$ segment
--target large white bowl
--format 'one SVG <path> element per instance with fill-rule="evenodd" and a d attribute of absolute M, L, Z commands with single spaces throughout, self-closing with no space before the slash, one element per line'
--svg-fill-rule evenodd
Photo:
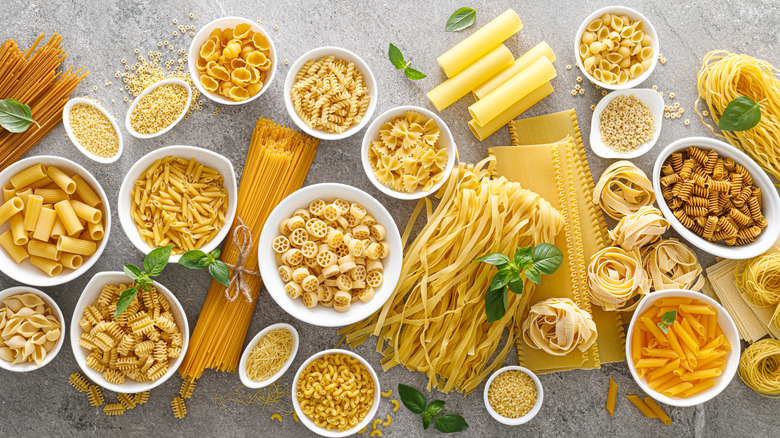
<path fill-rule="evenodd" d="M 277 55 L 274 43 L 269 33 L 255 22 L 241 17 L 229 16 L 216 19 L 202 27 L 194 36 L 189 49 L 188 62 L 189 71 L 195 85 L 202 95 L 217 103 L 225 105 L 241 105 L 252 101 L 259 97 L 268 89 L 274 77 L 277 65 Z M 267 74 L 266 79 L 261 90 L 256 94 L 243 101 L 236 101 L 225 97 L 217 93 L 206 90 L 202 85 L 200 81 L 201 74 L 196 65 L 200 52 L 200 48 L 208 39 L 212 30 L 219 29 L 234 28 L 238 25 L 244 23 L 249 24 L 253 32 L 260 33 L 265 36 L 269 43 L 270 47 L 270 56 L 272 64 Z"/>
<path fill-rule="evenodd" d="M 361 57 L 350 51 L 342 48 L 331 46 L 327 46 L 314 49 L 304 54 L 291 65 L 287 74 L 284 85 L 284 102 L 290 116 L 297 126 L 309 135 L 325 140 L 339 140 L 352 136 L 363 128 L 373 115 L 378 99 L 378 88 L 376 80 L 369 66 Z M 299 117 L 294 107 L 290 93 L 295 81 L 295 77 L 305 62 L 309 60 L 316 60 L 332 54 L 336 59 L 340 59 L 354 63 L 356 68 L 362 72 L 365 86 L 369 89 L 370 101 L 366 112 L 360 122 L 341 133 L 330 133 L 323 130 L 311 128 Z"/>
<path fill-rule="evenodd" d="M 658 62 L 658 57 L 660 53 L 660 47 L 657 33 L 653 25 L 644 15 L 632 8 L 621 6 L 608 6 L 595 11 L 586 18 L 579 27 L 575 35 L 574 46 L 574 54 L 581 73 L 593 83 L 607 89 L 616 90 L 622 90 L 636 87 L 646 80 L 652 73 Z M 579 54 L 579 50 L 581 38 L 587 27 L 594 20 L 607 13 L 609 13 L 628 16 L 631 20 L 642 20 L 644 24 L 644 32 L 650 36 L 653 49 L 653 54 L 650 68 L 645 71 L 638 77 L 630 80 L 623 84 L 608 84 L 597 80 L 585 70 L 582 59 Z"/>
<path fill-rule="evenodd" d="M 632 89 L 614 91 L 602 98 L 596 106 L 592 118 L 590 141 L 591 148 L 595 154 L 603 158 L 610 159 L 630 159 L 638 157 L 648 152 L 656 143 L 660 135 L 663 120 L 664 108 L 664 102 L 659 92 L 651 89 Z M 602 112 L 606 109 L 607 105 L 615 98 L 623 95 L 629 96 L 633 95 L 648 107 L 654 118 L 655 129 L 652 138 L 645 142 L 635 149 L 624 153 L 618 152 L 606 145 L 601 139 L 600 122 Z"/>
<path fill-rule="evenodd" d="M 60 337 L 56 342 L 53 348 L 48 352 L 41 365 L 39 366 L 32 362 L 13 364 L 4 360 L 0 359 L 0 368 L 16 372 L 27 372 L 39 369 L 50 363 L 59 352 L 64 342 L 66 331 L 64 317 L 59 307 L 53 299 L 43 292 L 37 289 L 25 286 L 18 286 L 6 289 L 0 292 L 0 306 L 2 306 L 2 300 L 15 295 L 26 293 L 33 293 L 39 296 L 52 311 L 60 323 Z"/>
<path fill-rule="evenodd" d="M 503 424 L 512 426 L 524 424 L 533 419 L 539 412 L 543 403 L 543 388 L 541 382 L 535 373 L 526 368 L 518 366 L 506 366 L 493 373 L 485 385 L 483 397 L 486 408 L 490 415 L 497 421 Z M 537 398 L 535 403 L 531 410 L 526 415 L 516 418 L 511 418 L 505 417 L 496 412 L 494 408 L 490 404 L 488 395 L 490 386 L 495 378 L 503 372 L 514 370 L 523 372 L 529 376 L 535 383 L 537 391 Z"/>
<path fill-rule="evenodd" d="M 700 249 L 716 256 L 731 259 L 745 259 L 757 256 L 769 250 L 780 236 L 780 198 L 772 182 L 763 170 L 747 155 L 735 148 L 721 141 L 705 137 L 687 137 L 674 142 L 661 151 L 656 160 L 652 177 L 654 192 L 659 195 L 658 203 L 661 210 L 672 226 L 684 239 Z M 713 149 L 722 157 L 732 157 L 736 163 L 740 164 L 750 173 L 753 178 L 755 186 L 760 188 L 762 193 L 763 213 L 768 222 L 768 226 L 764 229 L 757 239 L 749 244 L 738 246 L 732 246 L 721 243 L 709 242 L 683 226 L 674 215 L 660 194 L 662 193 L 660 183 L 661 169 L 666 159 L 674 152 L 683 151 L 692 145 L 698 146 L 704 149 Z"/>
<path fill-rule="evenodd" d="M 360 189 L 347 185 L 335 183 L 323 183 L 302 188 L 288 196 L 275 208 L 266 221 L 258 243 L 258 261 L 263 282 L 271 296 L 281 308 L 299 320 L 316 326 L 335 327 L 345 326 L 365 319 L 379 309 L 390 297 L 400 276 L 402 260 L 402 247 L 399 231 L 390 213 L 374 198 Z M 386 239 L 391 247 L 391 254 L 382 260 L 384 267 L 383 271 L 384 277 L 383 283 L 376 289 L 374 298 L 365 303 L 360 301 L 353 302 L 350 309 L 346 314 L 337 312 L 332 308 L 317 306 L 310 309 L 305 306 L 301 299 L 291 299 L 284 291 L 285 283 L 280 279 L 272 243 L 273 239 L 279 235 L 278 226 L 281 220 L 292 215 L 296 209 L 307 208 L 311 201 L 318 199 L 330 199 L 341 198 L 347 201 L 361 203 L 377 222 L 385 227 L 387 234 Z"/>
<path fill-rule="evenodd" d="M 104 237 L 98 244 L 95 253 L 91 256 L 84 256 L 82 266 L 75 270 L 66 269 L 59 275 L 52 277 L 30 264 L 27 260 L 18 265 L 4 250 L 0 249 L 0 271 L 17 281 L 34 286 L 47 287 L 59 285 L 74 280 L 92 267 L 102 254 L 108 242 L 111 226 L 111 212 L 107 196 L 97 179 L 83 167 L 72 161 L 61 157 L 46 155 L 40 155 L 27 158 L 16 162 L 0 172 L 0 188 L 10 183 L 10 178 L 21 171 L 39 162 L 46 166 L 54 165 L 69 174 L 77 174 L 82 177 L 99 196 L 102 203 L 98 207 L 102 210 L 104 225 Z M 9 229 L 9 223 L 0 224 L 0 235 Z"/>
<path fill-rule="evenodd" d="M 340 349 L 329 349 L 313 355 L 302 364 L 298 370 L 293 380 L 291 392 L 294 410 L 298 417 L 301 423 L 305 425 L 311 431 L 321 436 L 336 438 L 349 436 L 366 427 L 373 421 L 378 409 L 380 402 L 380 385 L 377 374 L 367 361 L 359 355 L 351 351 Z M 333 430 L 329 431 L 316 425 L 309 417 L 304 414 L 300 407 L 297 396 L 297 382 L 301 374 L 310 363 L 327 354 L 344 354 L 358 359 L 365 367 L 371 375 L 375 385 L 374 400 L 371 409 L 364 419 L 355 426 L 347 430 L 340 432 Z"/>
<path fill-rule="evenodd" d="M 182 157 L 188 160 L 194 157 L 199 162 L 220 172 L 224 178 L 224 186 L 228 194 L 228 209 L 224 226 L 214 239 L 204 245 L 201 250 L 207 253 L 218 247 L 228 233 L 236 214 L 238 192 L 235 172 L 230 160 L 219 154 L 205 149 L 191 146 L 176 145 L 164 147 L 150 152 L 135 163 L 126 174 L 119 191 L 118 206 L 118 214 L 121 226 L 130 241 L 144 254 L 148 254 L 152 249 L 141 237 L 133 219 L 130 214 L 132 199 L 130 193 L 141 174 L 158 159 L 168 156 Z M 177 264 L 182 254 L 172 254 L 168 262 Z"/>
<path fill-rule="evenodd" d="M 172 78 L 162 80 L 151 85 L 141 92 L 132 102 L 126 114 L 125 120 L 126 128 L 131 135 L 140 139 L 148 139 L 157 137 L 166 133 L 175 127 L 183 118 L 186 114 L 191 104 L 192 96 L 192 90 L 189 84 L 181 79 Z M 179 116 L 169 125 L 165 128 L 155 133 L 149 134 L 143 134 L 138 132 L 132 127 L 131 120 L 131 116 L 136 106 L 141 99 L 159 87 L 168 84 L 172 84 L 179 85 L 185 88 L 187 92 L 187 101 L 185 106 Z"/>
<path fill-rule="evenodd" d="M 454 166 L 456 151 L 455 143 L 451 132 L 446 124 L 439 116 L 427 109 L 415 106 L 400 106 L 384 112 L 373 121 L 366 130 L 363 140 L 361 152 L 362 165 L 368 178 L 376 188 L 387 195 L 397 199 L 410 200 L 422 198 L 436 192 L 446 181 Z M 389 121 L 394 117 L 403 115 L 407 111 L 413 111 L 418 112 L 435 121 L 440 130 L 439 147 L 447 149 L 447 163 L 440 181 L 428 191 L 417 190 L 413 193 L 406 193 L 396 191 L 378 181 L 368 157 L 371 141 L 379 139 L 379 132 L 383 124 Z"/>
<path fill-rule="evenodd" d="M 97 162 L 104 164 L 109 164 L 118 160 L 122 154 L 123 150 L 123 137 L 118 125 L 114 118 L 99 104 L 89 99 L 83 98 L 73 98 L 68 101 L 63 109 L 63 125 L 66 131 L 67 136 L 80 152 L 89 158 Z M 70 122 L 70 116 L 72 107 L 78 104 L 83 104 L 88 105 L 97 109 L 102 113 L 111 124 L 118 138 L 118 149 L 116 154 L 111 157 L 101 157 L 87 150 L 78 140 L 73 132 Z"/>
<path fill-rule="evenodd" d="M 174 294 L 169 290 L 156 281 L 152 282 L 154 286 L 169 302 L 178 327 L 182 335 L 182 342 L 181 353 L 179 357 L 170 361 L 167 373 L 158 380 L 140 383 L 128 378 L 122 385 L 113 384 L 106 381 L 101 373 L 86 365 L 87 357 L 91 352 L 79 345 L 79 340 L 83 331 L 78 323 L 84 314 L 84 309 L 95 302 L 99 297 L 104 285 L 132 284 L 133 280 L 126 276 L 123 272 L 110 271 L 96 274 L 85 287 L 75 307 L 70 326 L 72 351 L 77 362 L 83 373 L 91 380 L 105 389 L 119 393 L 139 393 L 159 386 L 175 374 L 183 359 L 187 350 L 189 341 L 189 331 L 188 322 L 183 308 Z"/>
<path fill-rule="evenodd" d="M 628 329 L 626 345 L 626 362 L 633 378 L 644 392 L 654 399 L 662 403 L 673 406 L 688 407 L 701 404 L 715 397 L 728 386 L 738 369 L 740 357 L 740 340 L 738 330 L 731 316 L 722 306 L 713 299 L 699 292 L 684 290 L 664 290 L 650 293 L 644 297 L 635 310 Z M 726 365 L 722 374 L 715 378 L 715 386 L 686 398 L 665 396 L 650 388 L 645 377 L 639 378 L 631 357 L 631 339 L 634 328 L 640 315 L 646 311 L 656 300 L 671 297 L 681 297 L 695 299 L 717 309 L 718 315 L 718 324 L 723 332 L 732 348 L 726 356 Z"/>
<path fill-rule="evenodd" d="M 256 389 L 265 387 L 277 381 L 288 369 L 296 356 L 299 345 L 299 335 L 296 329 L 292 325 L 284 323 L 277 323 L 269 326 L 259 332 L 249 343 L 242 354 L 239 366 L 239 376 L 243 385 L 249 388 Z M 251 379 L 247 374 L 246 365 L 251 352 L 261 339 L 270 331 L 282 328 L 287 330 L 293 335 L 293 345 L 289 357 L 279 371 L 267 379 L 262 381 L 256 381 Z"/>

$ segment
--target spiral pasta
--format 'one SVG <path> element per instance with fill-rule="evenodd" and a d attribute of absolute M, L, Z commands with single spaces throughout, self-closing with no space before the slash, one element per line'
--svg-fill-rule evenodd
<path fill-rule="evenodd" d="M 618 220 L 627 215 L 637 212 L 642 207 L 652 205 L 655 199 L 652 184 L 643 171 L 628 161 L 619 161 L 609 166 L 604 172 L 596 185 L 594 192 L 594 203 L 598 203 L 608 216 Z"/>
<path fill-rule="evenodd" d="M 591 300 L 608 311 L 629 311 L 635 309 L 641 297 L 649 292 L 650 281 L 642 266 L 640 254 L 638 249 L 628 252 L 619 247 L 608 247 L 599 251 L 592 256 L 588 269 L 588 284 Z"/>
<path fill-rule="evenodd" d="M 771 398 L 780 398 L 780 341 L 773 339 L 762 339 L 748 346 L 743 352 L 740 359 L 739 368 L 739 374 L 744 383 L 759 394 Z"/>
<path fill-rule="evenodd" d="M 614 229 L 609 231 L 609 235 L 615 245 L 617 245 L 628 251 L 645 246 L 658 240 L 662 234 L 666 232 L 669 226 L 669 222 L 664 218 L 660 210 L 651 206 L 644 206 L 637 212 L 623 217 L 619 222 Z"/>
<path fill-rule="evenodd" d="M 584 352 L 595 343 L 598 335 L 596 325 L 590 314 L 577 306 L 570 298 L 551 298 L 535 304 L 530 308 L 529 314 L 522 325 L 523 339 L 530 347 L 543 350 L 549 354 L 559 356 L 565 355 L 576 349 Z"/>
<path fill-rule="evenodd" d="M 644 269 L 651 280 L 651 288 L 656 291 L 674 289 L 700 290 L 703 284 L 702 268 L 698 261 L 696 254 L 687 246 L 678 240 L 673 238 L 659 241 L 641 250 L 641 257 Z"/>
<path fill-rule="evenodd" d="M 780 304 L 780 251 L 773 250 L 769 252 L 752 259 L 746 264 L 738 268 L 735 274 L 735 281 L 737 286 L 747 299 L 753 304 L 759 307 L 767 307 Z"/>

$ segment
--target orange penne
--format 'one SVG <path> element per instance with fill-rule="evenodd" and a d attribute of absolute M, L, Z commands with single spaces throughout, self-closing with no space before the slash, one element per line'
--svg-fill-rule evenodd
<path fill-rule="evenodd" d="M 643 358 L 638 361 L 635 365 L 636 368 L 654 368 L 663 367 L 667 362 L 667 358 Z"/>
<path fill-rule="evenodd" d="M 693 384 L 689 382 L 683 382 L 676 385 L 661 391 L 660 392 L 668 397 L 673 397 L 684 391 L 689 389 L 693 387 Z"/>
<path fill-rule="evenodd" d="M 648 380 L 656 380 L 668 374 L 671 374 L 673 370 L 677 369 L 681 363 L 679 358 L 669 362 L 665 365 L 649 373 Z"/>
<path fill-rule="evenodd" d="M 715 381 L 710 379 L 711 380 L 705 380 L 695 384 L 690 388 L 682 392 L 682 397 L 689 397 L 693 395 L 710 388 L 715 385 Z"/>
<path fill-rule="evenodd" d="M 670 374 L 664 375 L 657 379 L 648 382 L 648 386 L 649 388 L 657 391 L 659 388 L 663 386 L 671 380 L 678 377 L 671 373 Z"/>
<path fill-rule="evenodd" d="M 710 369 L 705 369 L 687 373 L 682 375 L 681 378 L 684 381 L 691 381 L 709 379 L 720 376 L 723 371 L 721 368 L 708 368 Z"/>
<path fill-rule="evenodd" d="M 607 401 L 606 405 L 606 409 L 611 416 L 614 416 L 614 412 L 616 400 L 617 392 L 617 385 L 615 381 L 611 378 L 610 378 Z"/>
<path fill-rule="evenodd" d="M 646 327 L 647 331 L 655 337 L 661 345 L 668 345 L 668 341 L 656 323 L 652 321 L 649 317 L 643 317 L 639 318 L 645 327 Z"/>
<path fill-rule="evenodd" d="M 653 399 L 649 397 L 645 397 L 644 400 L 645 404 L 652 410 L 665 425 L 669 426 L 671 423 L 671 418 L 663 410 Z"/>
<path fill-rule="evenodd" d="M 659 418 L 639 397 L 635 395 L 626 395 L 626 398 L 630 401 L 648 418 Z"/>
<path fill-rule="evenodd" d="M 684 320 L 691 328 L 693 332 L 699 336 L 706 336 L 706 329 L 704 325 L 692 314 L 686 313 L 682 313 Z"/>
<path fill-rule="evenodd" d="M 686 345 L 694 354 L 698 353 L 700 348 L 697 342 L 691 333 L 687 332 L 679 322 L 680 321 L 675 321 L 672 328 L 675 332 L 679 338 L 682 344 Z"/>
<path fill-rule="evenodd" d="M 679 306 L 680 310 L 684 312 L 693 314 L 712 315 L 717 315 L 717 310 L 707 305 L 697 305 L 685 303 Z"/>
<path fill-rule="evenodd" d="M 694 300 L 689 298 L 679 297 L 669 297 L 667 298 L 661 298 L 655 301 L 654 305 L 657 307 L 673 306 L 674 307 L 691 304 Z"/>
<path fill-rule="evenodd" d="M 635 363 L 642 358 L 642 332 L 644 331 L 638 329 L 636 325 L 631 338 L 631 354 L 632 362 Z"/>
<path fill-rule="evenodd" d="M 659 357 L 670 358 L 674 359 L 679 357 L 676 352 L 672 350 L 659 348 L 643 348 L 641 353 L 645 356 L 650 357 Z"/>
<path fill-rule="evenodd" d="M 667 329 L 666 337 L 669 342 L 669 344 L 672 348 L 678 355 L 679 358 L 683 360 L 686 359 L 685 353 L 681 347 L 676 335 L 672 329 Z"/>

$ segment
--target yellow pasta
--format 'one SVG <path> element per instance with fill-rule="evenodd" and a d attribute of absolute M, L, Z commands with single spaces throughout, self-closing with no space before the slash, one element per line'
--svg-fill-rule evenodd
<path fill-rule="evenodd" d="M 71 194 L 75 193 L 77 184 L 70 177 L 57 167 L 53 166 L 49 166 L 47 169 L 47 175 L 52 181 L 55 184 L 67 194 Z"/>
<path fill-rule="evenodd" d="M 644 32 L 644 23 L 640 20 L 631 20 L 627 16 L 607 13 L 588 24 L 580 39 L 579 54 L 585 72 L 596 79 L 609 85 L 620 85 L 636 78 L 651 67 L 655 54 L 649 34 Z"/>
<path fill-rule="evenodd" d="M 92 241 L 64 236 L 59 236 L 56 246 L 59 251 L 86 256 L 91 256 L 96 251 L 97 245 L 94 241 Z"/>
<path fill-rule="evenodd" d="M 27 203 L 25 208 L 24 219 L 23 223 L 25 231 L 34 231 L 36 227 L 37 221 L 41 211 L 43 203 L 43 197 L 36 195 L 30 195 L 27 199 Z"/>
<path fill-rule="evenodd" d="M 57 218 L 57 214 L 54 209 L 43 207 L 40 211 L 32 237 L 34 239 L 39 241 L 46 242 L 50 239 L 54 224 Z"/>
<path fill-rule="evenodd" d="M 610 415 L 614 417 L 614 413 L 617 393 L 618 388 L 616 383 L 611 377 L 610 379 L 607 400 L 606 405 L 606 409 Z"/>
<path fill-rule="evenodd" d="M 10 182 L 15 189 L 19 190 L 29 186 L 35 182 L 41 180 L 47 176 L 45 165 L 38 163 L 23 170 L 10 178 Z"/>
<path fill-rule="evenodd" d="M 63 253 L 60 257 L 59 261 L 65 268 L 72 269 L 78 269 L 83 263 L 83 257 L 77 254 Z"/>
<path fill-rule="evenodd" d="M 17 245 L 14 241 L 13 235 L 11 230 L 8 230 L 1 234 L 0 235 L 0 245 L 17 264 L 21 263 L 29 258 L 29 254 L 25 246 Z"/>
<path fill-rule="evenodd" d="M 630 401 L 648 418 L 657 418 L 657 414 L 654 413 L 638 396 L 634 395 L 626 395 L 626 398 Z"/>
<path fill-rule="evenodd" d="M 3 342 L 0 346 L 0 359 L 15 364 L 32 362 L 41 367 L 49 352 L 53 349 L 62 334 L 62 324 L 49 306 L 41 297 L 32 292 L 25 292 L 4 298 L 0 304 L 0 319 L 3 337 Z"/>
<path fill-rule="evenodd" d="M 14 197 L 0 205 L 0 224 L 4 223 L 17 213 L 23 210 L 24 204 L 21 198 L 17 197 Z"/>
<path fill-rule="evenodd" d="M 63 268 L 62 264 L 50 259 L 39 257 L 34 256 L 30 256 L 29 260 L 31 264 L 45 273 L 50 277 L 53 277 L 58 275 L 62 272 Z"/>
<path fill-rule="evenodd" d="M 57 215 L 62 222 L 69 236 L 84 230 L 82 229 L 84 228 L 74 210 L 70 201 L 66 200 L 62 200 L 53 205 Z M 52 218 L 51 225 L 53 227 L 54 220 Z"/>

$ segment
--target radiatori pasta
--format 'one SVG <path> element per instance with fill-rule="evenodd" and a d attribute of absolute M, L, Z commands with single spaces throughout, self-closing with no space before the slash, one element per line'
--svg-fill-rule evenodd
<path fill-rule="evenodd" d="M 429 191 L 444 178 L 444 172 L 447 162 L 447 149 L 439 144 L 440 129 L 434 120 L 414 111 L 407 111 L 402 115 L 394 117 L 382 125 L 379 131 L 379 138 L 372 140 L 369 150 L 369 159 L 376 178 L 382 184 L 400 192 L 412 193 L 418 190 Z"/>
<path fill-rule="evenodd" d="M 2 188 L 4 201 L 0 206 L 0 225 L 9 222 L 9 229 L 0 235 L 0 245 L 17 264 L 27 260 L 34 266 L 52 277 L 61 274 L 65 269 L 74 270 L 80 268 L 86 258 L 93 255 L 104 236 L 102 201 L 92 187 L 80 176 L 67 174 L 56 166 L 47 167 L 39 163 L 25 169 L 10 178 L 10 183 Z"/>
<path fill-rule="evenodd" d="M 41 366 L 47 355 L 54 347 L 62 335 L 61 322 L 41 297 L 34 293 L 28 292 L 10 296 L 4 299 L 0 305 L 0 330 L 2 330 L 2 339 L 0 339 L 0 359 L 15 364 L 34 362 L 37 366 Z"/>
<path fill-rule="evenodd" d="M 328 430 L 335 429 L 341 432 L 355 427 L 368 415 L 374 403 L 376 387 L 373 377 L 366 368 L 357 358 L 341 353 L 329 353 L 312 361 L 301 373 L 296 383 L 296 398 L 302 412 L 319 427 Z"/>
<path fill-rule="evenodd" d="M 588 24 L 580 39 L 579 54 L 585 71 L 598 81 L 611 85 L 623 84 L 640 76 L 650 68 L 655 54 L 652 46 L 652 42 L 649 34 L 644 32 L 644 22 L 640 20 L 632 20 L 626 15 L 620 15 L 607 13 Z"/>
<path fill-rule="evenodd" d="M 251 24 L 241 23 L 234 28 L 216 29 L 211 32 L 209 39 L 201 45 L 196 65 L 198 70 L 201 74 L 199 83 L 207 90 L 221 95 L 231 100 L 242 101 L 254 96 L 262 90 L 268 71 L 272 68 L 271 51 L 270 43 L 262 33 L 251 31 Z"/>
<path fill-rule="evenodd" d="M 374 296 L 375 292 L 383 283 L 383 259 L 389 255 L 391 248 L 386 239 L 386 229 L 373 218 L 362 205 L 339 199 L 331 201 L 316 199 L 306 208 L 297 209 L 291 217 L 283 219 L 279 224 L 279 235 L 272 242 L 280 277 L 285 284 L 285 291 L 291 299 L 301 299 L 306 307 L 311 308 L 320 305 L 333 308 L 339 312 L 347 312 L 355 301 L 369 302 Z"/>
<path fill-rule="evenodd" d="M 225 224 L 229 201 L 227 191 L 223 185 L 225 177 L 216 170 L 205 166 L 193 158 L 188 160 L 180 157 L 168 156 L 156 161 L 141 174 L 130 193 L 131 199 L 130 212 L 142 239 L 152 248 L 173 244 L 172 253 L 178 254 L 191 250 L 199 249 L 215 238 Z"/>

